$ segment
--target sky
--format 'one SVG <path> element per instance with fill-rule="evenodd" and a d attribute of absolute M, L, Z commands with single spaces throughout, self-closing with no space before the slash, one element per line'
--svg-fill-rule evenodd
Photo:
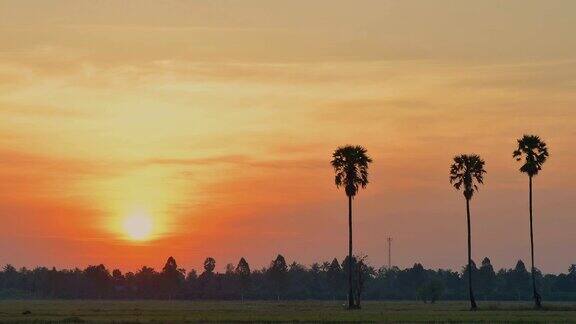
<path fill-rule="evenodd" d="M 466 226 L 465 199 L 449 185 L 448 170 L 454 154 L 477 153 L 486 160 L 486 181 L 471 203 L 473 258 L 478 262 L 487 255 L 496 268 L 512 268 L 518 259 L 529 261 L 528 180 L 512 157 L 517 138 L 526 133 L 540 135 L 550 147 L 550 158 L 534 181 L 534 215 L 536 265 L 545 272 L 563 272 L 576 261 L 573 248 L 576 229 L 576 152 L 572 149 L 576 139 L 576 26 L 574 1 L 409 1 L 251 1 L 222 1 L 0 0 L 0 265 L 78 267 L 102 263 L 109 267 L 133 271 L 146 264 L 160 269 L 167 258 L 174 255 L 180 267 L 200 269 L 205 256 L 215 257 L 218 270 L 244 256 L 254 269 L 266 266 L 278 254 L 307 265 L 347 254 L 347 200 L 344 192 L 335 188 L 330 154 L 341 144 L 363 144 L 375 162 L 370 167 L 370 184 L 354 200 L 354 249 L 376 267 L 387 264 L 387 237 L 393 237 L 392 264 L 406 268 L 418 261 L 427 267 L 459 269 L 466 261 Z"/>

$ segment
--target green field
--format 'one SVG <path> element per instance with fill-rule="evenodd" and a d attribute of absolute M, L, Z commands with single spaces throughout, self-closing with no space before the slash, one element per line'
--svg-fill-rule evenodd
<path fill-rule="evenodd" d="M 434 304 L 426 304 L 414 302 L 364 302 L 362 310 L 348 311 L 344 309 L 341 302 L 311 301 L 272 302 L 266 301 L 250 302 L 196 301 L 60 301 L 0 301 L 0 323 L 74 323 L 78 322 L 99 323 L 161 323 L 200 322 L 250 322 L 254 321 L 271 322 L 285 321 L 294 322 L 348 321 L 371 322 L 482 322 L 490 323 L 499 322 L 576 322 L 576 303 L 547 303 L 545 309 L 540 311 L 533 310 L 529 303 L 497 302 L 485 302 L 480 304 L 481 310 L 474 312 L 468 311 L 466 302 L 442 302 Z"/>

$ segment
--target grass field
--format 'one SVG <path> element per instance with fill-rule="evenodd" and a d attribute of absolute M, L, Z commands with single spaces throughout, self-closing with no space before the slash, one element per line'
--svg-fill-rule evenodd
<path fill-rule="evenodd" d="M 0 301 L 0 322 L 5 323 L 167 323 L 194 322 L 277 322 L 281 321 L 298 322 L 348 322 L 352 321 L 363 322 L 483 322 L 487 323 L 502 322 L 547 322 L 576 323 L 576 303 L 547 303 L 545 309 L 540 311 L 533 310 L 529 303 L 497 302 L 485 302 L 480 304 L 480 311 L 468 312 L 466 302 L 441 302 L 432 305 L 414 302 L 364 302 L 362 310 L 346 311 L 340 302 L 310 301 L 271 302 L 267 301 L 250 302 L 160 301 L 61 301 Z"/>

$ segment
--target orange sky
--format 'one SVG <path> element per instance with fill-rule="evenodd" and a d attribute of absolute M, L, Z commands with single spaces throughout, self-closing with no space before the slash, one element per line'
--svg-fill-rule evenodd
<path fill-rule="evenodd" d="M 472 202 L 473 254 L 477 260 L 488 255 L 497 267 L 511 267 L 519 257 L 528 260 L 527 178 L 519 174 L 511 156 L 517 136 L 536 132 L 550 145 L 551 157 L 535 181 L 535 232 L 537 265 L 546 272 L 562 272 L 574 261 L 573 244 L 576 231 L 575 170 L 576 80 L 575 1 L 213 1 L 0 1 L 0 264 L 68 267 L 99 263 L 132 271 L 144 264 L 159 268 L 170 254 L 185 268 L 198 267 L 206 256 L 216 257 L 219 269 L 245 255 L 253 267 L 266 265 L 278 253 L 307 264 L 347 253 L 347 203 L 343 192 L 335 189 L 329 159 L 334 148 L 346 143 L 366 145 L 373 159 L 369 186 L 355 201 L 355 250 L 367 255 L 374 266 L 386 263 L 386 235 L 394 236 L 393 263 L 403 267 L 419 261 L 427 266 L 459 269 L 465 261 L 465 206 L 463 197 L 448 184 L 448 168 L 453 154 L 475 152 L 486 160 L 486 184 Z M 145 240 L 133 241 L 125 228 L 133 216 L 146 218 L 151 231 Z"/>

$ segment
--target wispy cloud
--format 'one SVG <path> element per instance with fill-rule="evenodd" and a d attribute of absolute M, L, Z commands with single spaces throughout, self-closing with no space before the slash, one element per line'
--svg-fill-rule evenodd
<path fill-rule="evenodd" d="M 45 105 L 4 102 L 0 102 L 0 114 L 22 116 L 47 118 L 51 117 L 58 118 L 87 118 L 91 116 L 89 112 L 77 109 L 71 109 Z"/>
<path fill-rule="evenodd" d="M 518 64 L 490 66 L 485 67 L 470 74 L 455 82 L 453 86 L 472 89 L 478 88 L 489 89 L 521 89 L 542 92 L 562 92 L 573 91 L 576 87 L 576 61 L 572 60 L 561 60 L 546 62 Z"/>
<path fill-rule="evenodd" d="M 157 158 L 148 160 L 143 162 L 144 165 L 151 165 L 204 166 L 227 165 L 231 165 L 245 167 L 279 169 L 289 169 L 293 168 L 302 169 L 312 169 L 326 167 L 326 162 L 312 159 L 282 159 L 260 160 L 244 155 L 224 155 L 224 156 L 201 158 Z"/>

